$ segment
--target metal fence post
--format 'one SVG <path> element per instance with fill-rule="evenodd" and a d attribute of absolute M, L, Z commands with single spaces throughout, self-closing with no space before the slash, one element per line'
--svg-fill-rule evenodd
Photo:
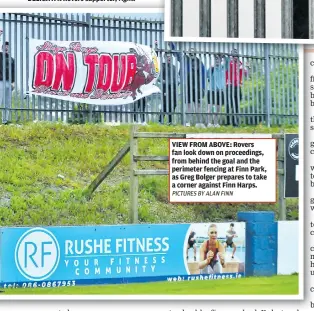
<path fill-rule="evenodd" d="M 285 177 L 284 173 L 285 167 L 285 148 L 284 137 L 284 133 L 282 132 L 281 136 L 278 141 L 278 166 L 279 172 L 278 176 L 279 180 L 279 220 L 286 220 L 286 206 L 284 190 Z"/>
<path fill-rule="evenodd" d="M 309 0 L 309 39 L 313 39 L 314 37 L 314 0 Z"/>
<path fill-rule="evenodd" d="M 265 0 L 255 0 L 254 7 L 254 17 L 255 25 L 254 30 L 255 28 L 254 34 L 255 38 L 265 38 Z"/>
<path fill-rule="evenodd" d="M 233 38 L 238 38 L 238 0 L 228 0 L 227 5 L 228 5 L 227 9 L 228 13 L 228 26 L 227 24 L 228 32 L 228 37 Z"/>
<path fill-rule="evenodd" d="M 180 51 L 180 60 L 181 58 L 180 67 L 181 68 L 180 71 L 181 71 L 180 78 L 180 89 L 181 107 L 181 119 L 182 125 L 185 125 L 186 123 L 186 113 L 185 108 L 186 110 L 185 97 L 185 75 L 186 77 L 185 68 L 186 70 L 185 62 L 186 62 L 183 49 L 183 44 L 181 43 L 179 43 Z"/>
<path fill-rule="evenodd" d="M 270 127 L 270 116 L 271 106 L 270 108 L 271 103 L 270 80 L 270 68 L 269 49 L 269 44 L 264 44 L 264 53 L 265 63 L 264 67 L 265 73 L 265 96 L 266 112 L 267 116 L 266 117 L 267 126 Z"/>
<path fill-rule="evenodd" d="M 171 35 L 175 37 L 182 37 L 182 31 L 183 27 L 182 20 L 183 11 L 182 0 L 171 0 Z"/>
<path fill-rule="evenodd" d="M 282 9 L 282 38 L 288 38 L 292 39 L 293 37 L 293 0 L 282 0 L 282 5 L 281 3 Z"/>
<path fill-rule="evenodd" d="M 137 156 L 138 150 L 138 139 L 133 136 L 137 129 L 138 128 L 134 125 L 131 126 L 130 135 L 130 206 L 129 215 L 130 223 L 135 224 L 133 223 L 138 223 L 138 177 L 135 173 L 136 167 L 137 167 L 136 162 L 134 159 L 135 156 Z"/>
<path fill-rule="evenodd" d="M 7 110 L 6 97 L 7 99 L 6 91 L 7 93 L 7 89 L 3 84 L 3 92 L 2 94 L 3 98 L 1 99 L 2 103 L 2 120 L 3 122 L 6 118 L 7 112 L 8 114 Z M 3 22 L 2 26 L 3 30 L 2 36 L 4 37 L 2 39 L 3 45 L 6 40 L 7 40 L 6 27 L 6 13 L 2 13 L 3 18 Z M 6 74 L 6 70 L 5 57 L 2 58 L 2 64 L 1 62 L 3 76 L 7 75 Z"/>
<path fill-rule="evenodd" d="M 86 38 L 87 40 L 91 40 L 91 32 L 92 28 L 91 21 L 91 15 L 90 13 L 86 13 L 87 30 Z M 92 105 L 88 105 L 89 107 L 89 113 L 88 122 L 91 123 L 92 123 L 93 119 L 93 114 L 94 106 Z"/>
<path fill-rule="evenodd" d="M 199 0 L 200 2 L 200 37 L 211 37 L 211 1 L 205 0 Z"/>

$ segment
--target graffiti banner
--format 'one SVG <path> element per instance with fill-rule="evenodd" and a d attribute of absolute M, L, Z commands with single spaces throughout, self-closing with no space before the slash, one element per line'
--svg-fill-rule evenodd
<path fill-rule="evenodd" d="M 30 39 L 30 55 L 29 88 L 30 94 L 44 96 L 57 99 L 91 104 L 100 105 L 122 105 L 131 103 L 151 94 L 160 92 L 159 88 L 155 85 L 159 74 L 159 65 L 157 55 L 151 47 L 125 42 L 79 41 L 51 41 Z"/>
<path fill-rule="evenodd" d="M 216 223 L 141 225 L 60 227 L 30 228 L 1 228 L 0 233 L 1 239 L 0 248 L 1 253 L 0 287 L 6 288 L 23 287 L 53 287 L 95 284 L 124 283 L 166 281 L 172 282 L 181 281 L 231 279 L 245 277 L 245 223 L 241 222 L 233 223 Z"/>

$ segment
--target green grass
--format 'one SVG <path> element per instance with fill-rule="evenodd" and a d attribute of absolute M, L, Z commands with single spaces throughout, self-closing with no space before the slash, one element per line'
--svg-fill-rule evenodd
<path fill-rule="evenodd" d="M 129 155 L 126 156 L 97 190 L 89 202 L 83 195 L 84 190 L 112 159 L 128 140 L 130 127 L 126 125 L 115 127 L 100 125 L 66 125 L 58 123 L 43 123 L 39 122 L 14 126 L 0 126 L 0 205 L 0 226 L 34 226 L 106 224 L 121 224 L 128 223 L 129 189 Z M 278 213 L 278 205 L 232 204 L 192 204 L 184 205 L 168 203 L 168 178 L 164 176 L 141 177 L 139 187 L 139 223 L 180 223 L 235 220 L 237 211 L 272 210 Z M 298 128 L 294 126 L 270 128 L 259 126 L 235 128 L 231 127 L 212 128 L 210 132 L 231 133 L 278 133 L 284 130 L 288 133 L 298 132 Z M 167 155 L 168 139 L 139 139 L 139 154 L 144 155 Z M 139 130 L 158 132 L 162 131 L 173 132 L 208 132 L 208 129 L 199 129 L 176 126 L 162 126 L 152 125 Z M 287 219 L 298 219 L 298 199 L 287 199 Z M 139 164 L 139 168 L 166 168 L 168 163 L 160 162 Z"/>
<path fill-rule="evenodd" d="M 257 277 L 229 280 L 198 281 L 170 282 L 143 283 L 139 284 L 108 285 L 96 286 L 74 287 L 68 287 L 36 289 L 6 289 L 4 294 L 13 295 L 25 295 L 29 294 L 36 295 L 86 295 L 298 295 L 298 275 L 292 275 L 290 276 Z"/>

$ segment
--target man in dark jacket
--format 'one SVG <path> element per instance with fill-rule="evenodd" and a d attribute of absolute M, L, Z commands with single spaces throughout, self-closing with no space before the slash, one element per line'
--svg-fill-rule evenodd
<path fill-rule="evenodd" d="M 186 120 L 187 118 L 186 126 L 190 126 L 192 117 L 191 114 L 192 105 L 196 106 L 195 107 L 196 111 L 200 111 L 201 107 L 201 103 L 203 98 L 205 94 L 206 83 L 207 77 L 206 69 L 204 64 L 200 57 L 198 57 L 196 52 L 195 52 L 194 48 L 190 48 L 190 50 L 184 55 L 182 60 L 180 52 L 174 52 L 177 58 L 180 63 L 180 70 L 179 74 L 181 75 L 182 71 L 182 67 L 184 68 L 185 78 L 185 88 L 187 91 L 187 113 Z M 175 45 L 171 42 L 171 46 L 174 51 Z"/>
<path fill-rule="evenodd" d="M 173 63 L 172 54 L 169 52 L 164 55 L 164 62 L 162 63 L 161 80 L 162 84 L 163 100 L 162 110 L 163 114 L 160 117 L 158 122 L 163 123 L 164 117 L 168 112 L 168 124 L 172 124 L 173 117 L 172 113 L 175 111 L 177 104 L 177 91 L 178 75 L 176 66 Z"/>
<path fill-rule="evenodd" d="M 15 67 L 14 60 L 9 54 L 9 42 L 6 41 L 3 47 L 3 51 L 0 54 L 0 107 L 5 109 L 2 109 L 2 124 L 8 124 L 11 120 L 12 93 L 13 88 L 14 90 L 15 76 Z"/>

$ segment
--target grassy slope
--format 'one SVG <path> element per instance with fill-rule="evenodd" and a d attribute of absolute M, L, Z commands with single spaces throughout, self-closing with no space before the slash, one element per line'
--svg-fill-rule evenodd
<path fill-rule="evenodd" d="M 15 289 L 5 290 L 5 294 L 25 295 L 23 294 L 41 295 L 53 294 L 60 295 L 64 294 L 73 295 L 127 295 L 131 294 L 138 295 L 182 295 L 186 294 L 193 295 L 298 295 L 298 276 L 293 275 L 291 276 L 259 277 L 231 280 L 198 281 L 186 282 L 178 282 L 174 283 L 168 282 L 146 283 L 140 284 L 131 284 L 98 286 L 70 287 L 30 289 Z M 207 282 L 205 286 L 204 282 Z"/>
<path fill-rule="evenodd" d="M 90 202 L 86 201 L 82 195 L 83 190 L 97 175 L 124 145 L 129 140 L 129 126 L 110 127 L 102 125 L 70 125 L 37 123 L 20 126 L 0 126 L 0 206 L 0 226 L 17 225 L 68 225 L 91 224 L 115 224 L 128 223 L 129 182 L 128 178 L 129 170 L 129 156 L 126 156 L 99 188 Z M 141 222 L 151 223 L 180 222 L 199 222 L 235 219 L 237 210 L 278 210 L 276 206 L 250 205 L 243 204 L 239 205 L 171 205 L 167 203 L 168 190 L 166 176 L 140 178 L 139 216 Z M 167 155 L 167 140 L 163 139 L 155 140 L 141 139 L 139 144 L 140 154 L 161 155 Z M 250 127 L 237 129 L 222 127 L 210 131 L 227 133 L 238 132 L 279 133 L 279 128 Z M 194 129 L 190 128 L 158 126 L 153 125 L 141 130 L 146 131 L 191 132 L 208 132 L 208 129 Z M 288 219 L 297 219 L 298 200 L 287 200 Z M 145 163 L 146 167 L 166 168 L 166 163 Z M 298 132 L 297 128 L 285 128 L 285 132 Z"/>

